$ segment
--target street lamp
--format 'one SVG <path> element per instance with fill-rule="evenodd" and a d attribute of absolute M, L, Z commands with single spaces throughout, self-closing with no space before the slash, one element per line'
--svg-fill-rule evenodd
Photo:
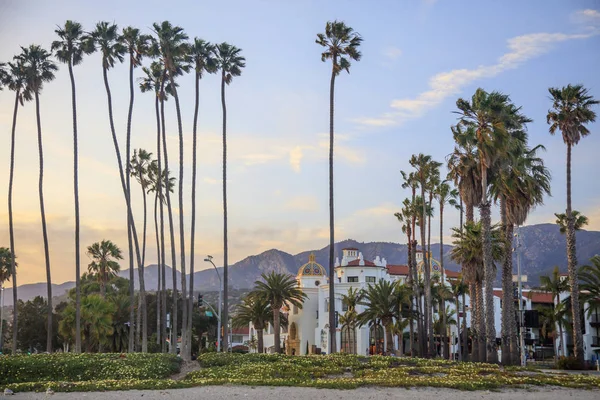
<path fill-rule="evenodd" d="M 223 286 L 220 274 L 216 266 L 212 260 L 213 256 L 208 255 L 204 260 L 205 262 L 209 262 L 214 268 L 216 272 L 219 279 L 219 298 L 218 311 L 218 330 L 217 328 L 218 336 L 218 341 L 217 352 L 221 352 L 221 326 L 222 304 L 222 290 Z"/>

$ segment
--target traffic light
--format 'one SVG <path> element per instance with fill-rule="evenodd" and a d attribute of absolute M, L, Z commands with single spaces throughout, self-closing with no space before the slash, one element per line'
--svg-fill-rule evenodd
<path fill-rule="evenodd" d="M 200 292 L 198 295 L 198 307 L 202 307 L 203 305 L 203 296 Z"/>

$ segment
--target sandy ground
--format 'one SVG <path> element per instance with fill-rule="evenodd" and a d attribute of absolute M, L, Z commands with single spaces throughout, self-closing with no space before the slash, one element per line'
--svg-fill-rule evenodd
<path fill-rule="evenodd" d="M 292 400 L 301 399 L 353 400 L 372 399 L 408 399 L 441 400 L 499 399 L 522 400 L 529 399 L 562 400 L 570 399 L 577 400 L 600 400 L 600 391 L 596 390 L 591 391 L 556 388 L 538 388 L 515 390 L 466 392 L 447 389 L 424 388 L 420 389 L 385 388 L 361 388 L 353 390 L 340 390 L 305 388 L 277 387 L 216 386 L 184 389 L 178 389 L 159 391 L 139 391 L 76 393 L 59 393 L 49 396 L 44 393 L 19 393 L 9 398 L 16 399 L 82 399 L 93 400 L 97 399 L 108 400 L 143 399 L 143 400 L 168 399 L 194 400 L 199 399 L 221 400 L 230 399 Z"/>

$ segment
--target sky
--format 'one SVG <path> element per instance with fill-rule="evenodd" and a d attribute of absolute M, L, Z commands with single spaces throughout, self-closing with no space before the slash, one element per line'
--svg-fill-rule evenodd
<path fill-rule="evenodd" d="M 229 1 L 226 6 L 214 1 L 182 1 L 168 4 L 156 1 L 27 1 L 5 0 L 0 3 L 0 61 L 8 61 L 24 46 L 35 43 L 48 48 L 56 37 L 54 30 L 68 19 L 80 22 L 87 31 L 100 21 L 116 22 L 120 28 L 133 25 L 150 34 L 152 23 L 167 20 L 184 28 L 190 38 L 198 37 L 216 43 L 226 41 L 242 49 L 248 66 L 227 88 L 228 126 L 228 187 L 230 263 L 272 248 L 294 253 L 328 245 L 328 148 L 330 63 L 322 63 L 315 38 L 329 20 L 343 20 L 363 36 L 362 59 L 337 78 L 335 98 L 335 240 L 407 242 L 394 215 L 409 192 L 401 188 L 400 170 L 410 171 L 409 156 L 424 152 L 442 163 L 454 147 L 450 127 L 456 123 L 455 104 L 459 97 L 469 98 L 478 87 L 505 92 L 534 122 L 528 126 L 531 145 L 541 144 L 547 147 L 543 157 L 552 174 L 552 195 L 528 217 L 527 224 L 554 222 L 554 212 L 564 212 L 566 198 L 565 146 L 560 136 L 550 136 L 545 116 L 551 104 L 547 88 L 582 82 L 596 98 L 600 97 L 600 1 L 506 1 L 498 2 L 433 0 L 409 1 L 285 1 L 281 0 Z M 81 246 L 109 238 L 126 252 L 126 211 L 110 132 L 100 56 L 96 52 L 74 69 L 77 88 L 80 152 Z M 69 76 L 65 65 L 60 65 L 55 80 L 45 85 L 40 99 L 45 165 L 44 186 L 53 283 L 75 280 L 72 119 Z M 202 260 L 210 253 L 221 266 L 223 253 L 220 77 L 212 75 L 201 80 L 198 151 L 196 270 L 208 267 Z M 37 184 L 38 160 L 34 103 L 27 103 L 18 113 L 14 194 L 15 246 L 19 264 L 18 284 L 45 281 L 45 270 Z M 600 230 L 600 186 L 593 176 L 599 170 L 600 126 L 597 121 L 573 152 L 573 207 L 590 217 L 589 229 Z M 0 161 L 0 246 L 9 247 L 7 203 L 10 135 L 14 98 L 8 90 L 0 92 Z M 191 202 L 191 140 L 195 82 L 190 74 L 179 79 L 184 139 L 184 215 L 188 258 Z M 136 90 L 132 130 L 132 146 L 156 153 L 154 97 Z M 128 67 L 124 63 L 109 71 L 117 134 L 124 153 L 128 92 Z M 177 172 L 178 141 L 174 102 L 168 101 L 166 117 L 170 166 Z M 153 222 L 149 213 L 146 265 L 157 262 Z M 134 181 L 132 199 L 138 232 L 142 225 L 142 191 Z M 449 210 L 444 217 L 444 241 L 449 242 L 450 228 L 458 224 L 458 212 Z M 83 248 L 81 258 L 83 269 L 90 261 Z M 179 211 L 174 194 L 175 220 Z"/>

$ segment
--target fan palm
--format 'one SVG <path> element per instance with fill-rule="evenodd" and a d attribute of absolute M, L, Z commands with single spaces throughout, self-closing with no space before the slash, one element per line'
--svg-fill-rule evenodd
<path fill-rule="evenodd" d="M 344 69 L 348 74 L 351 64 L 350 60 L 359 61 L 362 57 L 359 47 L 363 39 L 360 35 L 342 21 L 327 21 L 325 28 L 325 33 L 318 33 L 317 38 L 315 42 L 324 48 L 321 57 L 322 62 L 332 60 L 332 69 L 330 81 L 330 90 L 329 95 L 330 105 L 329 109 L 330 123 L 329 166 L 329 196 L 330 226 L 329 261 L 329 298 L 334 299 L 334 260 L 335 256 L 334 249 L 334 201 L 333 178 L 333 158 L 334 136 L 334 111 L 335 79 Z M 330 354 L 337 352 L 335 329 L 335 306 L 333 301 L 329 315 L 329 326 L 330 332 L 329 350 Z"/>
<path fill-rule="evenodd" d="M 273 321 L 273 310 L 267 298 L 263 296 L 247 296 L 243 298 L 241 303 L 236 306 L 235 313 L 232 322 L 234 327 L 247 327 L 251 322 L 257 333 L 257 341 L 258 353 L 264 353 L 264 330 L 269 323 Z"/>
<path fill-rule="evenodd" d="M 226 138 L 227 130 L 227 113 L 225 97 L 225 84 L 229 85 L 232 81 L 234 77 L 240 76 L 245 65 L 245 59 L 241 54 L 241 49 L 224 42 L 215 47 L 215 53 L 217 69 L 221 71 L 221 94 L 222 116 L 223 159 L 223 180 L 222 178 L 223 191 L 224 251 L 223 282 L 224 288 L 224 305 L 222 319 L 225 324 L 228 319 L 228 232 L 227 227 L 228 223 L 227 204 L 227 187 L 226 183 L 227 161 L 227 142 Z M 224 347 L 227 348 L 228 342 L 225 334 L 223 342 Z"/>
<path fill-rule="evenodd" d="M 307 296 L 297 285 L 295 278 L 289 275 L 272 272 L 268 274 L 261 274 L 261 280 L 255 282 L 255 289 L 252 295 L 266 299 L 271 306 L 273 313 L 274 343 L 275 353 L 281 353 L 280 326 L 280 310 L 285 303 L 301 309 L 303 303 Z"/>
<path fill-rule="evenodd" d="M 71 90 L 73 121 L 74 177 L 75 232 L 76 296 L 76 311 L 75 352 L 81 352 L 80 302 L 81 304 L 80 285 L 80 220 L 79 215 L 78 154 L 77 114 L 76 101 L 76 93 L 75 80 L 73 70 L 73 66 L 79 65 L 83 59 L 83 55 L 91 53 L 94 50 L 89 41 L 85 40 L 84 32 L 80 23 L 69 20 L 67 20 L 63 27 L 60 26 L 54 31 L 61 39 L 53 42 L 51 48 L 59 61 L 67 64 L 71 83 Z"/>
<path fill-rule="evenodd" d="M 595 122 L 596 114 L 591 108 L 600 103 L 591 96 L 588 90 L 581 85 L 570 85 L 560 88 L 548 88 L 552 99 L 552 106 L 547 115 L 547 122 L 550 126 L 549 131 L 553 135 L 559 130 L 567 147 L 566 171 L 567 175 L 567 204 L 566 209 L 568 270 L 571 289 L 571 296 L 573 319 L 574 353 L 581 365 L 584 359 L 581 322 L 577 314 L 579 309 L 579 294 L 576 251 L 575 222 L 572 214 L 571 197 L 571 159 L 572 147 L 579 143 L 580 139 L 590 134 L 586 124 Z"/>
<path fill-rule="evenodd" d="M 443 235 L 443 224 L 444 208 L 446 204 L 456 208 L 458 205 L 456 200 L 458 196 L 458 193 L 457 189 L 452 188 L 448 181 L 444 180 L 435 188 L 434 193 L 439 205 L 440 221 L 440 256 L 441 282 L 445 282 L 444 258 Z M 443 313 L 442 326 L 442 342 L 446 344 L 446 321 L 443 319 L 447 316 Z M 445 344 L 442 348 L 442 357 L 446 358 L 446 347 Z M 445 301 L 443 298 L 441 306 L 445 310 Z"/>
<path fill-rule="evenodd" d="M 120 271 L 120 264 L 114 260 L 119 260 L 123 259 L 121 249 L 109 240 L 101 240 L 103 241 L 94 243 L 87 248 L 87 253 L 90 258 L 92 258 L 92 262 L 88 266 L 88 271 L 95 274 L 97 279 L 100 284 L 101 297 L 106 298 L 106 283 Z"/>
<path fill-rule="evenodd" d="M 173 90 L 172 94 L 175 102 L 179 140 L 179 184 L 178 197 L 180 240 L 181 291 L 183 299 L 187 299 L 186 265 L 185 256 L 185 235 L 184 218 L 183 185 L 183 161 L 184 157 L 183 146 L 183 136 L 181 112 L 178 93 L 175 84 L 175 77 L 182 67 L 187 73 L 187 65 L 181 64 L 187 62 L 190 47 L 187 41 L 188 37 L 181 27 L 172 25 L 168 20 L 161 23 L 153 23 L 153 29 L 157 37 L 158 50 L 168 78 Z M 188 318 L 188 304 L 185 300 L 182 304 L 182 357 L 187 360 L 190 353 L 188 354 L 187 332 Z M 174 305 L 173 315 L 173 319 L 174 326 L 177 326 L 177 313 Z M 177 291 L 174 283 L 173 303 L 177 304 Z M 173 272 L 173 278 L 175 283 L 176 276 L 176 272 L 174 267 Z M 173 346 L 172 351 L 176 351 L 175 346 Z"/>
<path fill-rule="evenodd" d="M 491 207 L 488 194 L 488 172 L 494 165 L 498 159 L 505 156 L 510 138 L 509 129 L 513 126 L 519 126 L 530 121 L 520 113 L 516 107 L 511 113 L 506 113 L 510 100 L 508 96 L 497 92 L 488 93 L 481 89 L 477 89 L 471 100 L 458 99 L 456 104 L 460 118 L 459 124 L 475 131 L 476 142 L 481 180 L 481 197 L 480 212 L 483 230 L 482 241 L 483 239 L 485 287 L 486 321 L 485 327 L 486 335 L 486 356 L 488 362 L 497 362 L 497 357 L 494 322 L 493 285 L 495 268 L 493 261 L 491 239 Z"/>
<path fill-rule="evenodd" d="M 575 231 L 581 230 L 584 226 L 588 225 L 589 221 L 588 217 L 576 210 L 572 210 L 571 214 L 574 222 L 573 225 Z M 561 234 L 565 234 L 567 231 L 567 217 L 565 213 L 555 213 L 556 218 L 556 224 L 559 225 L 559 230 Z"/>
<path fill-rule="evenodd" d="M 19 105 L 23 105 L 25 101 L 30 101 L 33 97 L 31 89 L 28 85 L 25 67 L 22 58 L 17 56 L 12 62 L 7 63 L 6 73 L 3 78 L 3 82 L 8 89 L 15 92 L 15 97 L 11 133 L 10 167 L 9 172 L 8 201 L 9 230 L 10 252 L 14 255 L 15 249 L 12 200 L 14 177 L 15 143 L 16 145 L 16 128 L 17 116 Z M 13 304 L 17 304 L 18 296 L 16 269 L 16 264 L 13 256 L 11 260 L 12 292 L 13 296 Z M 13 328 L 12 351 L 14 355 L 17 349 L 18 319 L 18 315 L 17 308 L 14 308 L 12 324 Z"/>
<path fill-rule="evenodd" d="M 375 321 L 380 320 L 385 329 L 386 341 L 386 353 L 391 355 L 394 351 L 393 335 L 394 327 L 394 312 L 397 308 L 397 302 L 394 295 L 396 284 L 382 279 L 374 285 L 369 284 L 364 292 L 363 299 L 359 304 L 364 306 L 365 310 L 358 315 L 359 326 L 363 326 Z"/>
<path fill-rule="evenodd" d="M 197 162 L 197 128 L 199 105 L 199 86 L 200 80 L 205 73 L 215 73 L 217 70 L 217 64 L 214 52 L 215 46 L 199 38 L 195 38 L 190 48 L 190 56 L 195 72 L 195 101 L 193 127 L 192 152 L 192 192 L 191 221 L 190 248 L 190 271 L 189 294 L 188 317 L 189 323 L 187 335 L 191 338 L 191 329 L 192 313 L 194 297 L 194 278 L 195 234 L 196 206 L 196 184 Z M 191 357 L 191 344 L 188 348 Z"/>
<path fill-rule="evenodd" d="M 12 273 L 12 265 L 13 261 L 17 256 L 13 257 L 12 252 L 8 248 L 0 247 L 0 291 L 3 301 L 4 291 L 3 293 L 4 286 L 3 288 L 4 283 L 11 279 Z M 4 349 L 3 348 L 3 343 L 4 337 L 3 322 L 4 324 L 3 318 L 0 317 L 0 350 Z M 15 266 L 17 265 L 15 261 Z"/>
<path fill-rule="evenodd" d="M 39 97 L 43 88 L 44 83 L 52 81 L 55 77 L 54 72 L 58 69 L 55 63 L 51 59 L 51 53 L 37 45 L 31 45 L 27 48 L 22 47 L 22 52 L 19 56 L 22 60 L 28 85 L 34 95 L 36 106 L 36 113 L 39 159 L 39 183 L 38 185 L 43 236 L 47 283 L 48 306 L 47 333 L 47 351 L 52 352 L 53 327 L 52 322 L 53 309 L 52 304 L 52 289 L 49 248 L 46 221 L 43 187 L 43 179 L 44 167 L 42 135 Z"/>
<path fill-rule="evenodd" d="M 126 51 L 129 56 L 129 89 L 130 95 L 127 119 L 126 142 L 126 160 L 130 161 L 131 155 L 131 125 L 135 95 L 133 73 L 135 68 L 141 65 L 143 57 L 148 54 L 150 47 L 150 36 L 141 34 L 139 30 L 130 26 L 123 29 L 121 37 L 119 39 L 125 47 Z M 145 302 L 145 289 L 143 257 L 139 253 L 137 257 L 139 262 L 138 267 L 140 291 L 140 305 L 144 328 L 141 327 L 139 321 L 136 327 L 138 333 L 142 330 L 142 352 L 147 352 L 147 312 Z M 131 224 L 131 220 L 128 218 L 128 237 L 130 288 L 130 320 L 133 321 L 134 317 L 135 300 L 134 295 L 134 263 Z M 131 172 L 129 161 L 126 165 L 125 177 L 126 181 L 126 191 L 127 201 L 131 203 L 131 184 L 130 182 Z M 133 351 L 134 347 L 134 335 L 129 335 L 129 351 Z M 144 236 L 143 240 L 145 246 L 145 225 L 144 228 Z M 136 252 L 139 252 L 139 247 L 136 247 Z"/>

